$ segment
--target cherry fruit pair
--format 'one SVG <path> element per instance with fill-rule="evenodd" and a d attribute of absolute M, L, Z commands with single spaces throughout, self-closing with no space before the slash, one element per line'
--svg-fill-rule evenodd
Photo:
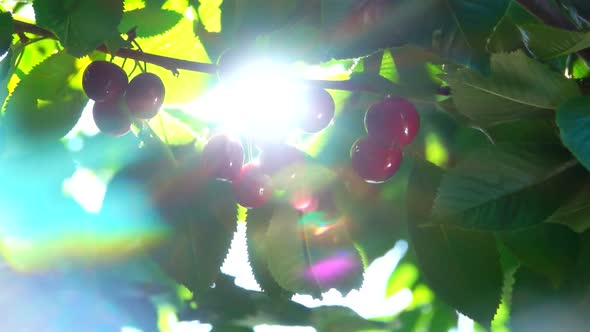
<path fill-rule="evenodd" d="M 93 61 L 84 71 L 82 82 L 83 88 L 87 96 L 95 102 L 93 109 L 93 117 L 96 125 L 104 133 L 117 136 L 127 133 L 130 129 L 132 116 L 139 119 L 150 119 L 157 114 L 163 102 L 165 91 L 163 83 L 157 75 L 145 72 L 135 76 L 129 83 L 127 75 L 123 69 L 115 64 L 105 61 Z"/>
<path fill-rule="evenodd" d="M 220 134 L 211 137 L 205 146 L 202 153 L 202 163 L 208 176 L 219 179 L 232 182 L 233 191 L 239 204 L 247 208 L 260 208 L 270 199 L 273 191 L 271 177 L 281 170 L 304 161 L 304 153 L 297 149 L 285 144 L 272 144 L 264 146 L 262 153 L 257 161 L 252 161 L 244 164 L 244 152 L 241 142 L 237 139 L 227 135 Z"/>
<path fill-rule="evenodd" d="M 352 167 L 359 176 L 369 183 L 381 183 L 387 181 L 397 172 L 402 160 L 402 149 L 413 141 L 419 129 L 420 119 L 415 107 L 408 100 L 397 97 L 387 97 L 370 106 L 365 115 L 365 126 L 368 136 L 358 139 L 353 145 L 350 152 Z"/>

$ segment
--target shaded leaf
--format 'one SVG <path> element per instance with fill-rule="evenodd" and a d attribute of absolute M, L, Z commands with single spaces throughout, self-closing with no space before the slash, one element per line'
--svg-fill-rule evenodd
<path fill-rule="evenodd" d="M 465 36 L 470 47 L 477 50 L 483 51 L 487 41 L 493 30 L 505 13 L 510 2 L 509 0 L 497 0 L 493 1 L 485 0 L 446 0 L 449 7 L 454 18 L 457 22 Z"/>
<path fill-rule="evenodd" d="M 216 180 L 208 179 L 195 162 L 188 162 L 179 170 L 171 171 L 168 178 L 164 179 L 157 188 L 156 199 L 159 215 L 165 224 L 169 225 L 171 233 L 168 239 L 155 252 L 155 256 L 158 262 L 174 278 L 197 294 L 209 288 L 215 281 L 220 272 L 219 270 L 225 257 L 237 227 L 236 217 L 237 213 L 237 207 L 230 184 Z"/>
<path fill-rule="evenodd" d="M 580 94 L 577 84 L 560 74 L 552 71 L 545 65 L 527 57 L 521 50 L 507 54 L 493 54 L 491 61 L 491 73 L 489 77 L 482 76 L 468 69 L 460 69 L 447 78 L 453 92 L 453 99 L 458 111 L 477 122 L 486 124 L 528 117 L 549 115 L 545 110 L 554 110 L 562 103 Z"/>
<path fill-rule="evenodd" d="M 294 294 L 284 289 L 275 281 L 270 272 L 267 264 L 267 258 L 270 254 L 267 249 L 267 234 L 271 218 L 274 212 L 273 204 L 268 203 L 265 207 L 257 209 L 249 209 L 247 216 L 246 232 L 248 256 L 253 275 L 263 291 L 272 296 L 278 296 L 287 298 Z"/>
<path fill-rule="evenodd" d="M 566 30 L 553 27 L 541 24 L 527 24 L 519 26 L 524 41 L 529 51 L 531 51 L 535 57 L 542 59 L 548 59 L 574 53 L 590 47 L 590 33 Z"/>
<path fill-rule="evenodd" d="M 565 280 L 575 265 L 579 248 L 578 235 L 574 232 L 565 226 L 560 225 L 543 223 L 533 227 L 518 231 L 508 232 L 500 232 L 498 235 L 509 250 L 518 258 L 522 265 L 549 278 L 554 285 L 559 285 Z"/>
<path fill-rule="evenodd" d="M 585 331 L 589 323 L 583 299 L 585 291 L 581 295 L 580 288 L 576 289 L 574 284 L 567 284 L 557 288 L 552 283 L 550 279 L 527 268 L 522 267 L 516 272 L 512 300 L 511 329 L 518 331 L 550 330 L 555 331 Z"/>
<path fill-rule="evenodd" d="M 386 324 L 379 322 L 367 320 L 363 318 L 349 308 L 340 306 L 322 306 L 312 310 L 311 320 L 313 325 L 318 331 L 335 332 L 353 332 L 366 330 L 375 331 L 388 331 Z"/>
<path fill-rule="evenodd" d="M 59 38 L 62 44 L 70 54 L 79 57 L 90 53 L 105 41 L 117 33 L 117 27 L 121 19 L 123 11 L 123 0 L 37 0 L 33 3 L 37 24 L 55 33 Z"/>
<path fill-rule="evenodd" d="M 590 147 L 587 143 L 590 136 L 590 107 L 590 96 L 582 96 L 572 99 L 560 105 L 556 117 L 556 121 L 559 128 L 561 137 L 564 144 L 587 169 L 590 169 Z"/>
<path fill-rule="evenodd" d="M 4 55 L 9 49 L 13 39 L 12 35 L 14 30 L 13 19 L 11 12 L 5 12 L 0 14 L 0 55 Z"/>
<path fill-rule="evenodd" d="M 519 5 L 511 0 L 505 13 L 494 29 L 494 30 L 487 41 L 486 49 L 492 53 L 511 52 L 524 47 L 524 44 L 519 30 L 517 24 L 536 23 L 539 21 L 528 13 Z"/>
<path fill-rule="evenodd" d="M 427 226 L 428 220 L 438 184 L 443 175 L 441 170 L 429 163 L 416 162 L 409 181 L 408 198 L 408 210 L 410 237 L 415 250 L 418 263 L 421 272 L 429 285 L 440 298 L 464 314 L 485 325 L 489 325 L 500 302 L 503 275 L 494 236 L 489 233 L 463 230 L 449 226 L 443 225 Z"/>
<path fill-rule="evenodd" d="M 196 309 L 185 309 L 179 315 L 179 319 L 190 321 L 198 320 L 209 322 L 215 325 L 231 324 L 252 327 L 263 324 L 273 324 L 287 326 L 310 326 L 311 309 L 290 300 L 278 298 L 270 298 L 266 294 L 255 291 L 250 291 L 235 285 L 234 279 L 221 273 L 214 287 L 202 293 L 199 297 L 199 304 Z"/>
<path fill-rule="evenodd" d="M 568 226 L 571 229 L 579 233 L 582 233 L 586 231 L 590 228 L 590 185 L 585 184 L 583 188 L 576 192 L 571 199 L 564 204 L 551 215 L 546 221 L 550 223 L 556 223 Z"/>
<path fill-rule="evenodd" d="M 289 205 L 282 204 L 276 207 L 270 220 L 270 224 L 267 235 L 266 249 L 268 254 L 267 259 L 270 272 L 280 286 L 290 291 L 310 294 L 317 297 L 322 292 L 335 288 L 344 293 L 361 286 L 363 269 L 361 257 L 354 246 L 347 229 L 348 225 L 345 221 L 332 220 L 325 214 L 319 211 L 301 215 Z"/>
<path fill-rule="evenodd" d="M 461 227 L 490 230 L 516 229 L 540 223 L 553 213 L 571 193 L 572 185 L 584 172 L 580 167 L 576 167 L 576 162 L 558 157 L 540 155 L 534 151 L 529 151 L 522 149 L 512 150 L 495 147 L 475 150 L 470 153 L 454 168 L 444 175 L 435 200 L 432 214 L 436 222 L 453 224 Z"/>

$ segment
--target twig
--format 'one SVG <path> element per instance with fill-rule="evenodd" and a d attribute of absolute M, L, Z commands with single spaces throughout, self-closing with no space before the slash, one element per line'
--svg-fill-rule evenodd
<path fill-rule="evenodd" d="M 169 70 L 175 73 L 179 70 L 184 70 L 212 74 L 217 74 L 217 65 L 212 63 L 205 63 L 185 60 L 153 54 L 126 48 L 121 48 L 113 55 L 123 58 L 153 64 Z M 377 93 L 381 92 L 372 87 L 362 82 L 350 80 L 341 80 L 337 81 L 331 80 L 320 80 L 304 79 L 302 83 L 311 87 L 336 90 L 355 91 L 360 91 Z M 48 38 L 55 39 L 59 39 L 52 32 L 33 24 L 17 20 L 14 20 L 14 30 L 16 34 L 29 33 Z M 105 53 L 110 53 L 105 45 L 100 45 L 96 50 Z"/>

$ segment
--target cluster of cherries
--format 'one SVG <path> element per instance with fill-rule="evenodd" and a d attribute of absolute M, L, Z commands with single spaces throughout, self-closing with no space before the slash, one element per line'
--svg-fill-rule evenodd
<path fill-rule="evenodd" d="M 262 147 L 262 152 L 258 160 L 244 164 L 244 150 L 241 142 L 237 139 L 225 134 L 219 134 L 212 137 L 205 146 L 202 155 L 204 167 L 210 176 L 232 182 L 233 190 L 238 203 L 247 208 L 255 208 L 263 206 L 271 196 L 273 188 L 272 181 L 273 176 L 289 166 L 297 165 L 305 160 L 305 154 L 294 147 L 284 144 L 268 144 Z M 419 116 L 414 106 L 408 101 L 402 98 L 395 98 L 387 97 L 369 107 L 365 116 L 365 124 L 368 135 L 357 140 L 351 148 L 351 164 L 356 173 L 368 183 L 380 183 L 386 181 L 394 175 L 400 166 L 402 158 L 402 149 L 413 141 L 419 128 Z M 324 104 L 309 103 L 321 109 Z M 307 113 L 312 114 L 324 111 Z"/>
<path fill-rule="evenodd" d="M 130 131 L 132 117 L 140 119 L 150 119 L 157 114 L 163 102 L 165 91 L 164 85 L 159 77 L 152 73 L 145 72 L 135 76 L 129 83 L 127 75 L 123 69 L 115 64 L 105 61 L 93 61 L 84 71 L 82 83 L 84 91 L 89 98 L 95 101 L 93 109 L 93 116 L 96 126 L 104 133 L 116 136 L 125 134 Z"/>
<path fill-rule="evenodd" d="M 157 114 L 163 102 L 165 91 L 163 83 L 157 75 L 145 72 L 136 76 L 129 82 L 126 74 L 122 68 L 110 62 L 102 61 L 94 61 L 85 70 L 83 77 L 83 88 L 88 97 L 94 100 L 93 117 L 97 126 L 102 132 L 116 136 L 126 134 L 130 129 L 132 118 L 149 119 Z M 262 146 L 262 152 L 257 160 L 244 164 L 245 155 L 243 146 L 239 140 L 226 134 L 218 134 L 211 137 L 205 146 L 202 153 L 203 166 L 209 176 L 232 183 L 233 190 L 238 203 L 247 208 L 257 208 L 263 206 L 271 196 L 273 189 L 273 177 L 282 170 L 305 160 L 305 154 L 294 147 L 284 144 L 267 144 Z M 420 119 L 415 107 L 407 99 L 387 97 L 368 107 L 365 117 L 367 136 L 359 139 L 353 144 L 350 154 L 352 168 L 361 178 L 370 183 L 380 183 L 386 181 L 394 175 L 400 166 L 402 158 L 402 149 L 413 141 L 419 128 Z M 299 128 L 308 133 L 315 133 L 324 129 L 333 121 L 335 106 L 332 96 L 325 90 L 320 88 L 308 88 L 305 92 L 307 102 L 300 115 Z M 240 57 L 239 52 L 227 51 L 220 58 L 218 64 L 220 79 L 228 75 L 225 70 L 234 69 Z"/>
<path fill-rule="evenodd" d="M 215 178 L 232 182 L 233 192 L 239 204 L 248 208 L 257 208 L 263 206 L 271 196 L 274 189 L 273 178 L 282 171 L 305 161 L 305 153 L 289 145 L 281 143 L 271 143 L 261 144 L 262 151 L 258 159 L 244 164 L 244 148 L 239 140 L 227 134 L 218 134 L 211 137 L 205 146 L 202 153 L 202 161 L 208 175 Z M 332 98 L 327 91 L 320 89 L 309 89 L 307 96 L 308 104 L 302 112 L 299 128 L 309 133 L 315 133 L 327 127 L 333 119 L 335 106 Z"/>
<path fill-rule="evenodd" d="M 369 183 L 382 183 L 391 178 L 397 172 L 402 160 L 402 149 L 413 141 L 419 129 L 420 119 L 414 105 L 404 98 L 396 97 L 387 97 L 370 106 L 365 115 L 365 127 L 368 135 L 359 139 L 353 144 L 350 154 L 352 167 L 359 176 Z"/>

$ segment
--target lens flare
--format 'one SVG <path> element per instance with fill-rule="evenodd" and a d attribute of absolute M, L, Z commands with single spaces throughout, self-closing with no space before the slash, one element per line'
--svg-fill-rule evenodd
<path fill-rule="evenodd" d="M 334 284 L 347 277 L 354 271 L 359 268 L 359 262 L 355 254 L 347 252 L 340 252 L 328 258 L 319 261 L 310 266 L 305 273 L 306 278 L 310 281 L 317 280 L 320 284 L 327 285 Z"/>
<path fill-rule="evenodd" d="M 304 105 L 304 86 L 299 81 L 290 67 L 275 61 L 262 59 L 247 65 L 228 80 L 222 82 L 206 96 L 196 103 L 192 114 L 207 121 L 219 124 L 221 130 L 262 140 L 274 140 L 284 138 L 295 131 L 299 120 L 298 115 Z"/>

